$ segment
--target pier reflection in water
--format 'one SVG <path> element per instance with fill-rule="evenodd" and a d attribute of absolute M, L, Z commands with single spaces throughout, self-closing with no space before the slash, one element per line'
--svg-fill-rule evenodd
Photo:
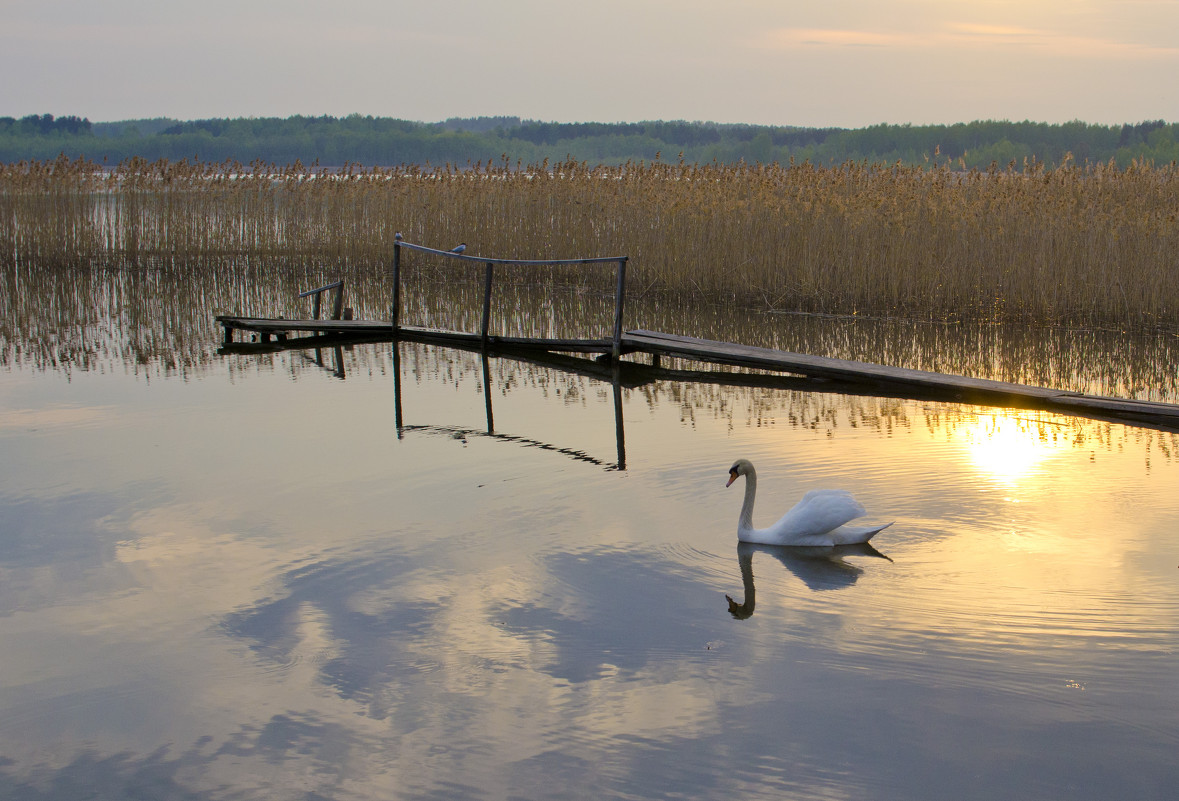
<path fill-rule="evenodd" d="M 15 313 L 4 322 L 4 377 L 0 390 L 0 754 L 0 798 L 136 797 L 187 798 L 663 798 L 1167 798 L 1176 784 L 1179 653 L 1179 442 L 1173 433 L 1023 410 L 664 379 L 646 383 L 411 343 L 380 343 L 314 352 L 217 356 L 218 335 L 174 298 L 175 277 L 57 277 L 54 324 Z M 880 554 L 778 552 L 736 545 L 739 500 L 723 487 L 734 458 L 751 458 L 761 472 L 761 512 L 770 520 L 809 488 L 844 487 L 893 525 L 872 541 Z M 927 350 L 878 338 L 892 323 L 821 323 L 813 348 L 894 351 L 920 361 L 965 357 L 968 342 Z M 1117 356 L 1046 348 L 1047 371 L 1097 381 L 1088 360 L 1114 365 Z M 1143 361 L 1107 384 L 1124 387 L 1164 372 Z M 1136 353 L 1171 353 L 1160 339 Z"/>
<path fill-rule="evenodd" d="M 617 460 L 610 465 L 584 452 L 520 436 L 496 432 L 494 422 L 493 396 L 494 392 L 489 356 L 484 352 L 480 354 L 482 374 L 482 393 L 484 400 L 486 419 L 486 431 L 479 431 L 443 426 L 421 425 L 405 425 L 403 412 L 401 366 L 400 352 L 403 344 L 395 341 L 391 347 L 393 364 L 395 420 L 399 439 L 407 432 L 443 433 L 464 440 L 466 436 L 487 436 L 513 443 L 555 451 L 582 461 L 619 470 L 626 470 L 625 442 L 621 374 L 618 363 L 597 372 L 609 374 L 612 392 L 617 454 Z M 568 359 L 570 363 L 584 361 L 579 359 Z M 528 363 L 528 359 L 517 357 L 521 361 Z"/>

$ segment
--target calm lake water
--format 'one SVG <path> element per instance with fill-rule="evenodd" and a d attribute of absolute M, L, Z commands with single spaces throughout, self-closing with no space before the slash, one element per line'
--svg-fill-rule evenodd
<path fill-rule="evenodd" d="M 1173 799 L 1179 780 L 1179 440 L 1171 433 L 1037 412 L 676 381 L 629 388 L 535 364 L 407 343 L 361 345 L 338 351 L 219 355 L 213 312 L 298 315 L 294 294 L 326 277 L 229 267 L 208 273 L 3 271 L 0 361 L 0 798 L 318 799 L 386 798 L 1051 799 Z M 680 309 L 637 298 L 626 325 L 1111 394 L 1179 401 L 1179 338 L 1102 332 L 1027 330 Z M 809 488 L 849 488 L 878 520 L 896 522 L 872 541 L 882 555 L 739 548 L 735 536 L 742 486 L 724 487 L 734 459 L 751 458 L 761 477 L 755 523 L 768 525 Z M 608 329 L 610 297 L 591 289 L 504 288 L 495 308 L 503 330 L 559 334 L 590 321 Z M 408 321 L 477 328 L 477 289 L 420 280 L 407 295 Z M 359 316 L 383 318 L 388 290 L 379 276 L 360 276 L 349 297 Z"/>

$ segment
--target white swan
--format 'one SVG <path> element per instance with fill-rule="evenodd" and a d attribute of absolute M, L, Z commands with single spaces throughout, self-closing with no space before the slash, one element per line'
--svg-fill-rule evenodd
<path fill-rule="evenodd" d="M 845 490 L 813 490 L 806 493 L 801 500 L 773 525 L 764 529 L 754 529 L 752 520 L 757 478 L 753 465 L 747 460 L 739 459 L 731 468 L 726 486 L 730 486 L 740 475 L 746 478 L 745 496 L 738 523 L 738 539 L 742 542 L 770 545 L 801 546 L 822 546 L 845 545 L 866 542 L 877 533 L 892 524 L 855 527 L 844 524 L 866 514 L 864 507 Z"/>

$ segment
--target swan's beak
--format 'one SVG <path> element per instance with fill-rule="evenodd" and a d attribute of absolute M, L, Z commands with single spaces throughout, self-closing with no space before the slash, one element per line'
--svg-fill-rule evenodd
<path fill-rule="evenodd" d="M 738 478 L 738 474 L 735 470 L 730 472 L 730 476 L 728 482 L 726 483 L 726 487 L 730 486 Z"/>

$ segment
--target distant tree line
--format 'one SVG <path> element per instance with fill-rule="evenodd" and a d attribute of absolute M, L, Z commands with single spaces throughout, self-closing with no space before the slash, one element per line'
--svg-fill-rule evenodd
<path fill-rule="evenodd" d="M 452 118 L 436 124 L 370 116 L 207 119 L 188 121 L 161 118 L 95 123 L 80 117 L 44 115 L 0 118 L 0 162 L 53 159 L 61 155 L 114 164 L 132 158 L 278 164 L 392 166 L 407 164 L 471 166 L 487 162 L 529 165 L 568 159 L 595 164 L 684 160 L 691 163 L 770 163 L 807 162 L 824 165 L 856 161 L 914 164 L 935 163 L 982 169 L 1034 160 L 1051 168 L 1070 156 L 1078 164 L 1114 162 L 1124 168 L 1136 159 L 1162 164 L 1179 161 L 1179 125 L 1161 120 L 1109 126 L 1076 121 L 1062 124 L 986 120 L 950 125 L 876 125 L 858 129 L 814 128 L 677 121 L 626 123 L 554 123 L 508 117 Z"/>

